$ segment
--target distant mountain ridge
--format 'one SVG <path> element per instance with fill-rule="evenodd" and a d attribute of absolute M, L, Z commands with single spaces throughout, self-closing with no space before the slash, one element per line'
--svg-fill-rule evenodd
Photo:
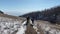
<path fill-rule="evenodd" d="M 34 18 L 34 20 L 43 20 L 53 22 L 53 23 L 60 22 L 60 6 L 58 6 L 48 9 L 46 9 L 42 11 L 30 12 L 32 13 L 25 14 L 21 16 L 18 17 L 25 17 L 29 16 L 30 18 Z"/>

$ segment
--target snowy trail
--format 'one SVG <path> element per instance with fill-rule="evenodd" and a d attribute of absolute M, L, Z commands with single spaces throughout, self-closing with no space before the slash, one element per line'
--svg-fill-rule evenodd
<path fill-rule="evenodd" d="M 22 27 L 18 29 L 19 31 L 15 34 L 25 34 L 26 26 L 23 24 L 26 24 L 26 21 L 24 21 L 21 26 Z"/>

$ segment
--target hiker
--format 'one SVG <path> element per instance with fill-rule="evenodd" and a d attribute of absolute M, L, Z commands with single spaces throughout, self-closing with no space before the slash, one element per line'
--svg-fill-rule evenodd
<path fill-rule="evenodd" d="M 30 17 L 27 17 L 27 21 L 26 26 L 27 24 L 25 34 L 37 34 L 37 33 L 33 27 L 34 26 L 30 23 L 32 23 Z"/>
<path fill-rule="evenodd" d="M 30 19 L 27 15 L 27 21 L 26 25 L 28 25 Z"/>
<path fill-rule="evenodd" d="M 34 17 L 32 17 L 31 20 L 32 20 L 32 24 L 34 24 Z"/>
<path fill-rule="evenodd" d="M 26 25 L 28 25 L 29 22 L 32 27 L 33 25 L 33 19 L 32 21 L 32 25 L 30 22 L 30 18 L 31 17 L 27 16 L 27 21 Z"/>

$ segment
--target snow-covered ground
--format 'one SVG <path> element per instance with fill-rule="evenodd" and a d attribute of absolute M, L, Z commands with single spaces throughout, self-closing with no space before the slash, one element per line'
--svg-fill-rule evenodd
<path fill-rule="evenodd" d="M 23 24 L 26 24 L 26 21 L 24 21 L 21 26 L 22 27 L 18 29 L 20 30 L 15 34 L 25 34 L 26 29 L 26 25 Z"/>
<path fill-rule="evenodd" d="M 10 18 L 0 17 L 0 34 L 25 34 L 26 26 L 27 25 L 23 25 L 27 23 L 26 22 L 25 20 L 21 25 L 20 21 L 16 20 L 18 19 L 15 20 Z M 38 34 L 42 33 L 37 31 L 38 30 L 40 30 L 38 29 L 39 26 L 40 27 L 41 27 L 41 30 L 42 29 L 44 34 L 60 34 L 60 30 L 49 26 L 49 24 L 40 24 L 38 25 L 38 24 L 36 23 L 32 24 L 35 26 L 32 27 L 38 32 L 36 33 Z M 37 24 L 38 26 L 38 27 L 37 27 Z"/>
<path fill-rule="evenodd" d="M 2 17 L 0 17 L 0 34 L 12 34 L 17 31 L 18 31 L 19 27 L 20 29 L 20 25 L 19 21 L 8 18 Z"/>
<path fill-rule="evenodd" d="M 46 34 L 60 34 L 60 29 L 59 29 L 52 27 L 50 27 L 54 25 L 48 24 L 43 23 L 42 25 L 42 23 L 38 24 L 36 22 L 34 26 L 38 28 L 40 27 L 41 30 L 42 28 L 43 33 Z M 40 33 L 41 33 L 41 32 L 40 31 Z"/>

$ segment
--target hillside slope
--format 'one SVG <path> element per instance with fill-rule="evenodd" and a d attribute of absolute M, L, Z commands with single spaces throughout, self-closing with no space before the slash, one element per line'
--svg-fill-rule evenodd
<path fill-rule="evenodd" d="M 27 20 L 25 18 L 13 16 L 4 14 L 0 14 L 0 34 L 16 34 L 16 32 L 18 31 L 18 27 L 19 29 L 21 25 L 24 20 Z"/>
<path fill-rule="evenodd" d="M 24 17 L 28 16 L 32 19 L 33 18 L 35 20 L 43 20 L 48 21 L 54 23 L 58 22 L 59 24 L 60 22 L 60 6 L 58 6 L 48 9 L 46 9 L 42 11 L 30 12 L 32 13 L 25 14 L 20 16 L 20 17 Z"/>

